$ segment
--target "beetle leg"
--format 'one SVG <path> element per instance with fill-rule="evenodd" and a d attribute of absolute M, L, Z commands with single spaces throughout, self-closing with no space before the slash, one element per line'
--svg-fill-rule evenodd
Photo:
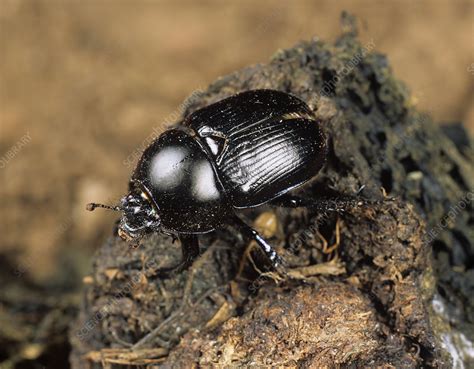
<path fill-rule="evenodd" d="M 342 213 L 352 208 L 363 205 L 364 201 L 357 197 L 351 197 L 319 198 L 313 199 L 303 198 L 289 194 L 285 194 L 271 201 L 270 204 L 290 208 L 305 207 L 322 212 L 333 212 Z"/>
<path fill-rule="evenodd" d="M 278 270 L 282 265 L 283 261 L 281 258 L 270 244 L 254 229 L 248 225 L 235 215 L 235 223 L 239 229 L 242 234 L 247 238 L 251 240 L 255 240 L 259 246 L 271 262 L 273 267 Z"/>
<path fill-rule="evenodd" d="M 193 262 L 199 255 L 200 250 L 199 247 L 198 236 L 193 234 L 181 234 L 176 237 L 180 240 L 182 253 L 182 261 L 178 264 L 174 266 L 165 268 L 161 268 L 155 271 L 155 276 L 163 278 L 168 278 L 185 270 L 191 266 Z"/>
<path fill-rule="evenodd" d="M 193 234 L 182 234 L 178 236 L 181 243 L 182 253 L 182 259 L 181 263 L 177 265 L 174 269 L 178 273 L 188 268 L 199 255 L 200 250 L 199 247 L 198 236 Z"/>

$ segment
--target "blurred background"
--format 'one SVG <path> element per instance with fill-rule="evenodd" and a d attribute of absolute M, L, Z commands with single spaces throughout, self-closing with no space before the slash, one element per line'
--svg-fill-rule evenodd
<path fill-rule="evenodd" d="M 59 1 L 0 0 L 0 259 L 4 274 L 28 280 L 37 285 L 72 289 L 78 286 L 90 267 L 90 257 L 110 233 L 117 215 L 106 212 L 87 213 L 84 205 L 91 201 L 115 203 L 126 189 L 129 176 L 146 140 L 154 130 L 174 121 L 181 114 L 183 100 L 197 90 L 203 90 L 216 78 L 251 64 L 266 62 L 278 49 L 290 47 L 302 39 L 318 38 L 331 41 L 341 32 L 339 18 L 342 10 L 348 10 L 359 18 L 361 39 L 365 42 L 373 41 L 377 50 L 386 53 L 397 76 L 409 86 L 420 109 L 429 111 L 438 123 L 462 122 L 474 133 L 474 2 L 445 0 L 423 1 L 398 0 L 394 1 L 239 1 L 234 3 L 218 1 L 84 0 Z"/>

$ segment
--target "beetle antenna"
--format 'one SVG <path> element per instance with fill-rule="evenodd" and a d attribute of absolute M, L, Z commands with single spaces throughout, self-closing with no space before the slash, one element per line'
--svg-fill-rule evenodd
<path fill-rule="evenodd" d="M 121 211 L 123 210 L 122 207 L 118 206 L 112 206 L 96 203 L 90 203 L 86 205 L 86 210 L 91 211 L 95 210 L 94 209 L 99 207 L 115 211 Z"/>

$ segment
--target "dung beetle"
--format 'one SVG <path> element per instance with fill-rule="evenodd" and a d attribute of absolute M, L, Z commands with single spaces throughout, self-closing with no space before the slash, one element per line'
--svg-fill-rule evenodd
<path fill-rule="evenodd" d="M 145 149 L 130 180 L 128 194 L 122 198 L 118 206 L 110 206 L 94 203 L 88 204 L 88 210 L 101 207 L 123 212 L 117 231 L 121 239 L 138 243 L 141 238 L 152 232 L 161 232 L 180 239 L 184 259 L 176 268 L 182 270 L 190 265 L 199 253 L 198 235 L 213 231 L 227 224 L 234 224 L 246 238 L 255 240 L 276 269 L 282 261 L 270 244 L 236 214 L 238 210 L 252 208 L 266 203 L 289 207 L 305 206 L 305 200 L 287 193 L 291 190 L 299 187 L 317 174 L 325 162 L 327 154 L 327 140 L 321 125 L 305 102 L 294 96 L 280 91 L 263 89 L 243 92 L 212 104 L 191 114 L 175 127 L 164 132 Z M 320 202 L 321 209 L 326 206 Z"/>

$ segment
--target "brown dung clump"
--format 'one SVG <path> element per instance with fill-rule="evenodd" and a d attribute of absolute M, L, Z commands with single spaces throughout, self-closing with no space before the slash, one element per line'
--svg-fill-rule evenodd
<path fill-rule="evenodd" d="M 449 358 L 441 346 L 430 300 L 436 291 L 449 301 L 452 323 L 472 338 L 474 300 L 469 288 L 473 280 L 469 262 L 473 244 L 470 231 L 471 203 L 474 174 L 468 158 L 472 153 L 472 145 L 456 147 L 426 116 L 416 111 L 406 87 L 393 76 L 385 57 L 359 42 L 353 29 L 349 28 L 333 45 L 319 41 L 303 42 L 290 49 L 279 51 L 268 64 L 249 67 L 218 80 L 198 99 L 194 98 L 185 114 L 240 91 L 262 88 L 278 89 L 295 94 L 313 106 L 318 116 L 324 119 L 330 140 L 330 151 L 327 164 L 320 174 L 299 192 L 312 197 L 338 194 L 353 195 L 365 184 L 362 196 L 370 200 L 341 215 L 312 213 L 310 209 L 265 209 L 276 217 L 279 229 L 271 231 L 270 240 L 288 263 L 288 279 L 268 271 L 265 258 L 230 228 L 201 237 L 203 253 L 191 269 L 169 279 L 159 278 L 157 269 L 175 264 L 180 256 L 180 248 L 165 236 L 155 235 L 144 241 L 139 249 L 132 250 L 114 235 L 96 254 L 91 284 L 87 287 L 81 312 L 70 333 L 73 350 L 71 357 L 73 368 L 123 367 L 129 364 L 168 367 L 308 367 L 449 367 Z M 445 227 L 447 213 L 463 199 L 465 204 Z M 264 211 L 246 211 L 245 216 L 254 219 Z M 453 268 L 453 262 L 465 268 Z"/>

